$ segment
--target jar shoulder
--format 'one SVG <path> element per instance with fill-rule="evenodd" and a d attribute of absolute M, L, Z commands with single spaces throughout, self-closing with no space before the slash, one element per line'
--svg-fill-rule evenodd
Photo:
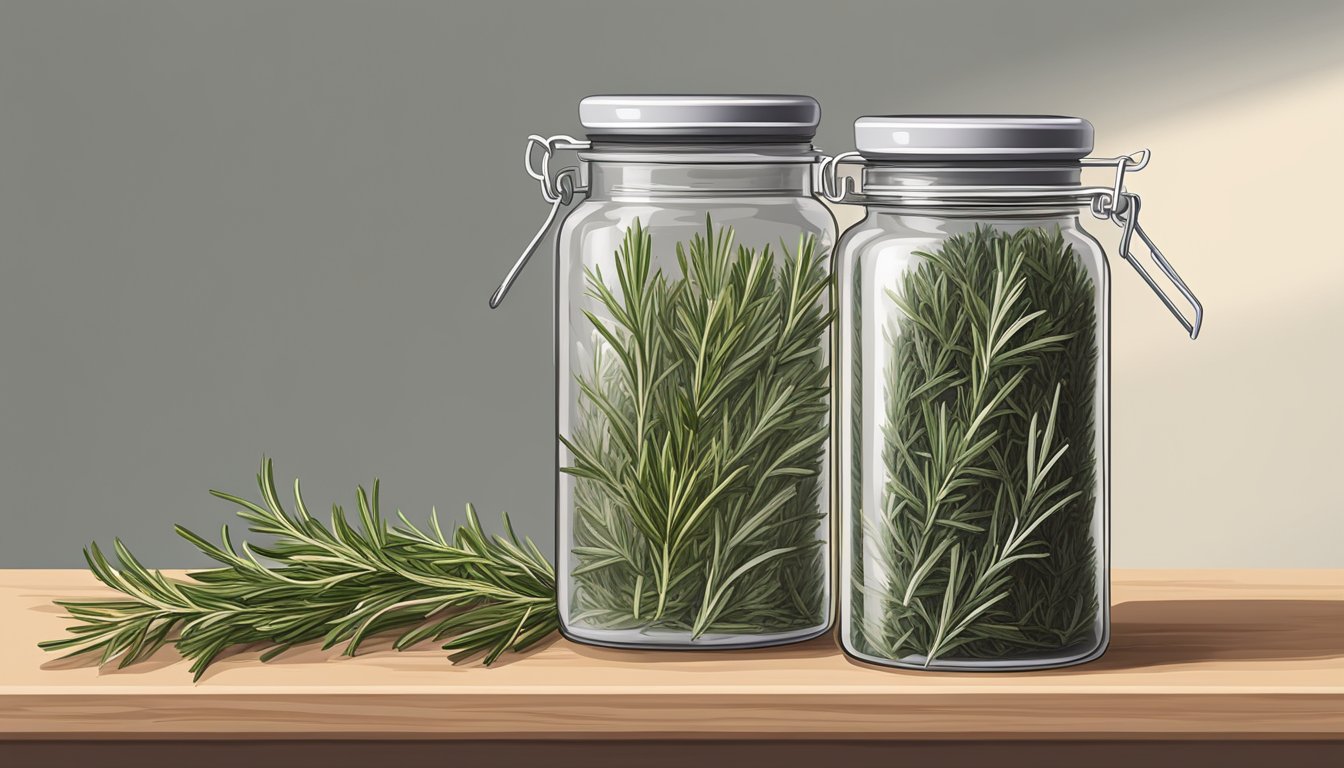
<path fill-rule="evenodd" d="M 890 266 L 897 264 L 906 269 L 923 261 L 922 254 L 938 249 L 949 239 L 985 226 L 1008 232 L 1032 228 L 1060 231 L 1065 243 L 1093 277 L 1105 281 L 1109 275 L 1105 250 L 1098 240 L 1079 223 L 1076 217 L 980 219 L 972 217 L 942 218 L 931 216 L 895 216 L 883 212 L 871 211 L 868 215 L 841 234 L 836 246 L 837 264 L 843 270 L 856 269 L 862 264 L 880 261 Z"/>
<path fill-rule="evenodd" d="M 816 199 L 805 197 L 754 197 L 750 198 L 625 200 L 587 200 L 577 205 L 563 221 L 558 235 L 562 253 L 592 247 L 595 241 L 610 241 L 614 235 L 621 235 L 637 221 L 655 238 L 655 249 L 659 246 L 658 240 L 676 242 L 704 232 L 707 225 L 732 228 L 737 242 L 750 247 L 769 245 L 777 247 L 781 240 L 790 246 L 801 235 L 814 235 L 824 248 L 831 248 L 836 240 L 836 223 L 830 209 Z"/>

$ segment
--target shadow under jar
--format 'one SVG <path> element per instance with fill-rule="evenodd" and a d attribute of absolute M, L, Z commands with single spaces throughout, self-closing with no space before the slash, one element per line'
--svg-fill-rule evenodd
<path fill-rule="evenodd" d="M 535 176 L 552 185 L 557 209 L 577 186 L 586 197 L 565 218 L 556 239 L 557 489 L 557 589 L 562 632 L 573 640 L 600 645 L 649 648 L 752 647 L 792 642 L 820 635 L 830 624 L 830 253 L 836 230 L 830 211 L 812 195 L 812 176 L 818 156 L 810 143 L 820 116 L 816 101 L 802 96 L 596 96 L 582 100 L 579 115 L 590 140 L 538 139 L 546 154 Z M 549 154 L 557 148 L 579 149 L 582 170 L 548 171 Z"/>
<path fill-rule="evenodd" d="M 1149 155 L 1092 160 L 1093 126 L 1079 118 L 1004 116 L 861 117 L 855 125 L 857 151 L 827 161 L 821 176 L 829 198 L 866 204 L 867 217 L 843 234 L 838 247 L 838 439 L 841 542 L 841 638 L 847 654 L 877 664 L 935 670 L 1022 670 L 1078 664 L 1102 655 L 1109 635 L 1109 268 L 1101 245 L 1079 225 L 1081 208 L 1122 227 L 1121 254 L 1135 266 L 1194 338 L 1203 310 L 1138 225 L 1139 198 L 1123 188 L 1124 174 L 1143 168 Z M 1129 252 L 1136 233 L 1194 313 L 1188 320 Z M 1082 186 L 1084 166 L 1109 166 L 1117 174 L 1107 187 Z M 857 162 L 859 187 L 839 170 Z"/>

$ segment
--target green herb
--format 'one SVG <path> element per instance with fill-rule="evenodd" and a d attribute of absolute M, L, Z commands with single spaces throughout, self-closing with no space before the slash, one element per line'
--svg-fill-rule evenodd
<path fill-rule="evenodd" d="M 560 436 L 573 461 L 564 471 L 574 476 L 570 622 L 596 628 L 656 630 L 699 638 L 707 634 L 761 634 L 804 630 L 824 623 L 826 591 L 825 513 L 819 502 L 828 429 L 829 375 L 823 347 L 832 317 L 822 309 L 830 276 L 812 235 L 801 237 L 795 252 L 734 246 L 732 228 L 716 230 L 707 218 L 705 234 L 675 247 L 680 276 L 654 269 L 652 236 L 635 221 L 616 254 L 614 277 L 592 268 L 585 277 L 597 310 L 585 313 L 599 337 L 591 371 L 577 376 L 580 399 L 579 423 L 571 437 Z"/>
<path fill-rule="evenodd" d="M 862 535 L 876 544 L 858 545 L 854 560 L 856 643 L 868 654 L 933 664 L 941 660 L 1012 658 L 1056 651 L 1092 639 L 1097 609 L 1095 549 L 1091 534 L 1095 510 L 1094 408 L 1097 364 L 1095 303 L 1092 281 L 1061 233 L 1028 228 L 1010 234 L 979 226 L 973 232 L 948 238 L 937 251 L 915 254 L 923 260 L 888 294 L 900 311 L 886 333 L 891 355 L 886 374 L 884 450 L 886 477 L 883 508 L 866 514 Z M 878 556 L 865 574 L 864 551 Z"/>
<path fill-rule="evenodd" d="M 226 648 L 250 644 L 268 646 L 263 662 L 300 643 L 323 639 L 325 649 L 341 644 L 351 657 L 369 635 L 394 629 L 402 630 L 394 645 L 399 650 L 425 640 L 444 641 L 455 662 L 482 654 L 487 665 L 507 650 L 524 650 L 558 629 L 553 567 L 529 540 L 519 540 L 504 517 L 506 536 L 486 537 L 469 505 L 466 524 L 446 538 L 434 514 L 425 532 L 397 513 L 403 525 L 391 526 L 380 516 L 378 481 L 370 495 L 358 488 L 359 528 L 350 523 L 339 505 L 334 507 L 329 527 L 309 515 L 295 481 L 295 514 L 284 511 L 274 485 L 271 461 L 264 461 L 258 481 L 263 499 L 262 506 L 215 490 L 211 494 L 242 507 L 238 514 L 253 532 L 273 538 L 268 545 L 234 547 L 226 525 L 219 546 L 180 526 L 176 531 L 222 567 L 188 573 L 189 580 L 172 579 L 145 567 L 117 540 L 113 547 L 121 567 L 114 567 L 96 544 L 84 552 L 90 568 L 101 582 L 123 594 L 125 598 L 57 602 L 81 623 L 69 629 L 73 637 L 40 643 L 47 650 L 74 649 L 71 655 L 99 653 L 101 665 L 116 660 L 124 668 L 169 643 L 193 662 L 191 670 L 197 679 Z"/>
<path fill-rule="evenodd" d="M 820 309 L 829 278 L 811 237 L 802 239 L 796 255 L 732 248 L 731 230 L 696 238 L 676 251 L 684 278 L 669 280 L 651 269 L 652 239 L 636 224 L 628 233 L 617 264 L 622 299 L 617 299 L 596 270 L 589 275 L 590 288 L 612 319 L 590 318 L 606 341 L 591 378 L 581 380 L 586 419 L 571 443 L 577 502 L 575 542 L 578 619 L 604 626 L 656 626 L 694 633 L 784 631 L 817 626 L 825 616 L 824 541 L 817 535 L 824 516 L 819 507 L 829 385 L 821 346 L 830 320 Z M 446 538 L 434 516 L 426 533 L 403 517 L 393 526 L 380 516 L 377 481 L 370 495 L 358 489 L 359 524 L 352 524 L 338 505 L 326 526 L 308 514 L 296 480 L 294 513 L 281 507 L 269 460 L 258 475 L 262 504 L 219 492 L 211 493 L 242 508 L 238 513 L 268 544 L 235 548 L 226 525 L 219 546 L 180 526 L 177 532 L 222 566 L 173 579 L 144 566 L 117 540 L 115 566 L 96 544 L 84 552 L 94 576 L 124 597 L 59 603 L 77 622 L 69 637 L 40 644 L 45 649 L 99 655 L 100 663 L 134 664 L 169 643 L 190 660 L 197 680 L 224 651 L 246 645 L 267 647 L 263 661 L 314 639 L 353 655 L 370 635 L 396 630 L 398 650 L 426 640 L 444 642 L 454 661 L 481 655 L 488 665 L 506 651 L 522 651 L 558 629 L 554 569 L 530 541 L 518 539 L 505 519 L 505 537 L 486 537 L 470 505 L 466 524 Z"/>

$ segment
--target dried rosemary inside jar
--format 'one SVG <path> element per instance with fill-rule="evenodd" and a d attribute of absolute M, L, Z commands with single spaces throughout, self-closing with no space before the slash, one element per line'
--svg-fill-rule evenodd
<path fill-rule="evenodd" d="M 1041 656 L 1095 639 L 1098 569 L 1092 535 L 1096 499 L 1095 410 L 1097 317 L 1092 280 L 1059 230 L 1034 227 L 1008 233 L 982 224 L 972 231 L 946 239 L 938 249 L 915 253 L 920 265 L 905 272 L 888 295 L 900 311 L 885 332 L 891 358 L 885 372 L 883 452 L 887 475 L 880 512 L 865 515 L 865 551 L 876 554 L 875 573 L 863 574 L 864 558 L 855 557 L 854 583 L 868 594 L 855 596 L 855 645 L 866 654 L 927 665 L 943 661 Z"/>
<path fill-rule="evenodd" d="M 760 635 L 822 628 L 827 616 L 824 455 L 829 434 L 829 369 L 825 345 L 832 316 L 825 309 L 830 272 L 813 236 L 801 236 L 795 249 L 736 245 L 732 228 L 717 228 L 707 219 L 704 234 L 676 244 L 677 274 L 654 268 L 652 236 L 636 220 L 615 256 L 615 274 L 587 270 L 588 293 L 599 309 L 586 314 L 597 336 L 591 369 L 577 376 L 581 417 L 572 435 L 560 436 L 573 461 L 563 471 L 575 477 L 570 620 L 598 629 L 659 631 L 696 639 L 728 635 Z"/>

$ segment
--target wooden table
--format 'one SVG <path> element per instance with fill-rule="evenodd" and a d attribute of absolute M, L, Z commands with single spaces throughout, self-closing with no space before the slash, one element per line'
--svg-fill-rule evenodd
<path fill-rule="evenodd" d="M 399 653 L 376 644 L 356 659 L 303 647 L 261 666 L 250 651 L 219 661 L 196 685 L 171 649 L 127 670 L 99 669 L 82 660 L 61 660 L 36 648 L 37 641 L 61 636 L 68 623 L 51 599 L 103 594 L 89 575 L 79 571 L 0 571 L 0 765 L 99 759 L 102 766 L 149 757 L 190 761 L 190 768 L 219 765 L 307 764 L 319 751 L 326 765 L 429 759 L 477 760 L 490 755 L 497 763 L 683 765 L 692 760 L 748 765 L 825 764 L 843 752 L 848 766 L 924 758 L 1004 765 L 1072 761 L 1089 766 L 1214 758 L 1223 766 L 1274 760 L 1287 765 L 1344 764 L 1344 570 L 1224 571 L 1121 571 L 1114 574 L 1113 642 L 1104 659 L 1077 668 L 1031 673 L 926 673 L 872 668 L 846 659 L 830 638 L 764 651 L 632 652 L 585 647 L 559 640 L 491 667 L 451 666 L 434 645 Z"/>

